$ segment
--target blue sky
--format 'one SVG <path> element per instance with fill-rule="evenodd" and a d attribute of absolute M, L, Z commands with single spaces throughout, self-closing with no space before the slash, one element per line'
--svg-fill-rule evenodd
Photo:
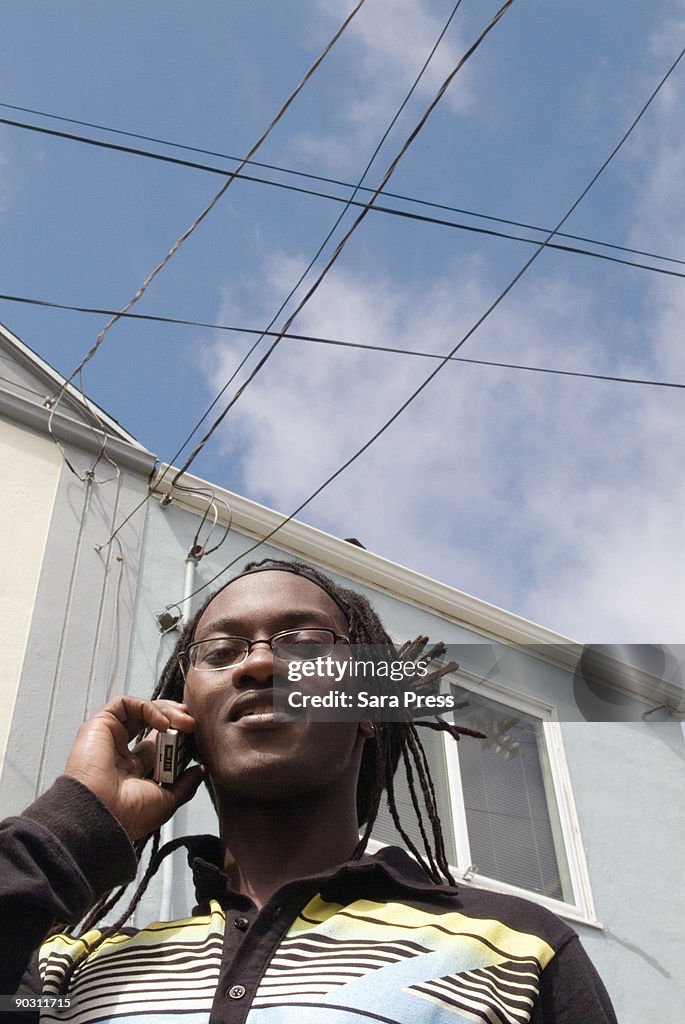
<path fill-rule="evenodd" d="M 684 642 L 683 391 L 452 363 L 379 441 L 300 515 L 303 520 L 340 536 L 358 536 L 370 550 L 584 641 L 609 643 Z M 1 116 L 228 167 L 251 146 L 353 5 L 341 0 L 163 3 L 28 0 L 4 4 L 0 102 L 227 154 L 211 158 L 0 107 Z M 551 229 L 591 179 L 685 43 L 685 4 L 679 0 L 577 0 L 573 5 L 517 0 L 455 80 L 388 186 L 398 194 Z M 69 304 L 120 308 L 219 188 L 216 176 L 0 125 L 0 292 Z M 435 364 L 425 359 L 285 340 L 193 465 L 194 473 L 287 513 L 296 507 L 388 418 Z M 372 212 L 292 327 L 299 333 L 428 352 L 448 352 L 531 255 L 528 245 Z M 460 352 L 463 356 L 685 383 L 682 337 L 685 281 L 580 255 L 546 251 Z M 453 0 L 369 0 L 256 157 L 271 165 L 356 182 L 454 6 Z M 266 327 L 342 209 L 332 200 L 236 181 L 135 307 L 140 312 L 255 328 Z M 117 323 L 84 373 L 86 391 L 161 459 L 170 459 L 251 343 L 248 335 L 130 321 Z M 564 229 L 575 234 L 685 260 L 682 120 L 685 60 Z M 105 323 L 103 318 L 2 302 L 1 321 L 66 375 L 72 371 Z M 497 4 L 463 0 L 428 72 L 406 107 L 365 181 L 376 184 L 449 70 L 497 9 Z M 271 170 L 252 169 L 263 176 L 344 196 L 347 190 Z M 460 223 L 499 226 L 478 217 L 442 212 Z M 403 209 L 434 212 L 396 199 Z"/>

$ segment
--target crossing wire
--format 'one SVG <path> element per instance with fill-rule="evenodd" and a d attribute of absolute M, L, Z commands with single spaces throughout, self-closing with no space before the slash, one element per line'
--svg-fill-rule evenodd
<path fill-rule="evenodd" d="M 232 175 L 236 179 L 342 204 L 346 207 L 366 208 L 366 203 L 330 193 L 247 174 L 242 171 L 216 167 L 131 147 L 120 145 L 0 117 L 0 123 L 76 142 L 185 167 L 222 176 Z M 535 245 L 540 245 L 540 239 L 530 238 L 491 228 L 486 228 L 376 203 L 371 208 L 372 212 L 463 231 Z M 383 196 L 430 207 L 537 232 L 544 235 L 550 233 L 550 229 L 534 225 L 406 196 L 383 189 L 379 194 Z M 678 277 L 685 277 L 685 273 L 623 258 L 573 245 L 550 241 L 547 248 L 568 253 L 587 256 L 647 271 Z M 557 236 L 580 241 L 604 248 L 684 266 L 685 260 L 564 232 L 557 232 Z M 321 178 L 325 181 L 359 191 L 372 192 L 367 186 Z M 320 177 L 287 170 L 285 172 L 315 178 Z M 252 161 L 243 161 L 254 165 L 272 167 Z"/>
<path fill-rule="evenodd" d="M 229 169 L 176 158 L 148 150 L 112 144 L 86 136 L 52 130 L 26 122 L 0 118 L 0 123 L 81 143 L 221 175 L 230 174 Z M 18 105 L 0 102 L 0 108 L 15 110 L 51 119 L 96 129 L 103 132 L 155 143 L 165 146 L 238 162 L 240 158 L 221 152 L 103 125 L 99 123 L 80 120 Z M 390 191 L 384 189 L 381 194 L 387 198 L 506 225 L 547 234 L 550 229 L 528 223 Z M 635 255 L 685 265 L 685 260 L 571 233 L 560 231 L 556 236 Z M 349 190 L 355 187 L 352 183 L 322 175 L 250 159 L 245 161 L 246 166 L 263 168 L 283 174 L 339 186 Z M 344 202 L 341 197 L 310 189 L 299 189 L 271 179 L 247 175 L 242 172 L 237 176 L 247 181 L 295 191 L 325 199 Z M 377 212 L 396 213 L 396 209 L 374 206 Z M 359 191 L 370 193 L 374 190 L 361 184 Z M 448 226 L 461 226 L 447 221 Z M 504 233 L 502 237 L 515 237 Z"/>
<path fill-rule="evenodd" d="M 457 1 L 439 35 L 405 97 L 383 133 L 350 196 L 346 199 L 342 210 L 315 253 L 297 280 L 281 303 L 265 329 L 259 335 L 228 378 L 181 445 L 172 463 L 186 447 L 236 378 L 266 336 L 272 336 L 271 330 L 279 317 L 313 268 L 350 207 L 355 206 L 366 206 L 354 199 L 371 167 L 391 131 L 418 85 L 461 4 L 462 0 Z M 191 455 L 190 459 L 173 478 L 176 485 L 178 480 L 195 456 Z M 297 313 L 296 312 L 281 333 L 285 332 Z M 272 349 L 278 344 L 278 332 L 275 339 Z M 264 361 L 270 356 L 268 352 Z"/>
<path fill-rule="evenodd" d="M 570 217 L 626 142 L 662 88 L 681 61 L 685 53 L 684 47 L 666 72 L 621 138 L 551 232 L 472 326 L 424 380 L 408 397 L 393 414 L 371 437 L 292 512 L 262 538 L 244 550 L 213 576 L 189 595 L 189 600 L 208 588 L 234 565 L 272 538 L 364 453 L 372 446 L 375 442 L 400 416 L 456 354 L 500 304 L 545 249 L 548 242 Z"/>
<path fill-rule="evenodd" d="M 219 190 L 194 221 L 177 240 L 166 255 L 151 272 L 128 303 L 110 319 L 98 336 L 94 344 L 72 373 L 63 386 L 60 395 L 64 393 L 67 385 L 84 367 L 97 352 L 112 326 L 137 303 L 152 282 L 173 257 L 183 244 L 203 221 L 223 196 L 245 164 L 261 146 L 272 130 L 278 123 L 366 1 L 358 0 L 356 5 L 344 20 L 302 79 L 283 104 L 271 122 L 253 145 L 234 171 L 230 172 L 226 180 Z"/>
<path fill-rule="evenodd" d="M 431 102 L 389 166 L 368 202 L 336 247 L 332 255 L 317 278 L 279 332 L 270 347 L 221 413 L 205 436 L 173 478 L 172 487 L 188 468 L 235 403 L 269 358 L 301 310 L 318 288 L 328 271 L 333 265 L 349 239 L 368 213 L 377 197 L 388 182 L 401 158 L 424 126 L 433 110 L 456 75 L 511 6 L 515 0 L 506 0 L 461 58 L 442 84 Z M 110 536 L 99 549 L 110 543 L 124 525 L 138 510 L 146 499 L 142 500 L 116 528 Z"/>
<path fill-rule="evenodd" d="M 380 193 L 390 179 L 402 158 L 422 129 L 454 78 L 513 4 L 515 0 L 506 0 L 460 59 L 438 89 L 436 94 L 386 170 L 381 181 L 367 203 L 361 210 L 339 243 L 313 283 L 288 318 L 269 348 L 237 390 L 206 433 L 187 458 L 172 480 L 173 484 L 185 473 L 223 421 L 228 413 L 262 369 L 280 343 L 281 338 L 316 292 L 324 279 L 339 257 L 349 240 L 363 221 Z"/>
<path fill-rule="evenodd" d="M 470 364 L 611 382 L 677 389 L 685 389 L 685 383 L 629 377 L 580 371 L 563 370 L 556 368 L 454 356 L 450 356 L 448 360 Z M 445 358 L 443 354 L 420 351 L 390 346 L 376 345 L 331 338 L 288 332 L 281 335 L 285 340 L 309 343 L 437 360 Z M 277 337 L 281 332 L 270 330 L 171 317 L 162 315 L 135 313 L 128 312 L 121 317 L 127 319 L 195 327 L 225 332 L 273 337 Z M 0 300 L 94 315 L 113 315 L 116 311 L 105 308 L 70 305 L 32 298 L 0 294 Z"/>

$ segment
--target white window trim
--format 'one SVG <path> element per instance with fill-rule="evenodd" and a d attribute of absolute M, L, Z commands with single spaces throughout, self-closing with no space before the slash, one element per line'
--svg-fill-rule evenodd
<path fill-rule="evenodd" d="M 474 693 L 540 720 L 557 804 L 562 835 L 575 902 L 562 901 L 476 873 L 470 873 L 473 862 L 470 849 L 459 761 L 458 745 L 446 734 L 442 734 L 451 800 L 451 810 L 458 865 L 449 865 L 459 884 L 517 896 L 544 906 L 563 918 L 601 929 L 603 925 L 598 921 L 592 895 L 588 868 L 557 711 L 554 706 L 519 692 L 508 686 L 491 681 L 459 669 L 451 679 L 457 684 Z M 369 840 L 368 849 L 373 852 L 387 845 L 375 840 Z"/>

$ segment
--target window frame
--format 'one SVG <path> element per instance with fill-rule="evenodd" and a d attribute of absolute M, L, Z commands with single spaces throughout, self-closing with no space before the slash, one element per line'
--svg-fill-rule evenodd
<path fill-rule="evenodd" d="M 541 735 L 545 749 L 541 754 L 547 761 L 553 793 L 556 801 L 561 835 L 574 902 L 553 898 L 473 871 L 473 861 L 471 854 L 459 760 L 459 745 L 446 733 L 438 734 L 443 743 L 457 863 L 450 867 L 458 883 L 524 898 L 544 906 L 563 918 L 597 928 L 603 927 L 597 918 L 591 887 L 588 868 L 558 714 L 554 705 L 522 693 L 505 683 L 486 680 L 466 670 L 460 669 L 443 677 L 443 681 L 493 701 L 504 708 L 527 715 L 539 721 L 542 726 Z M 371 839 L 367 847 L 373 851 L 386 844 Z M 458 710 L 454 714 L 458 722 Z"/>
<path fill-rule="evenodd" d="M 448 772 L 448 785 L 451 796 L 451 811 L 456 833 L 454 839 L 457 852 L 456 873 L 463 883 L 525 897 L 547 907 L 563 917 L 599 927 L 591 889 L 588 869 L 558 715 L 555 706 L 515 690 L 511 687 L 482 678 L 463 670 L 458 670 L 447 678 L 452 683 L 496 703 L 504 708 L 523 713 L 540 722 L 551 779 L 574 900 L 570 902 L 560 900 L 471 871 L 472 863 L 459 762 L 458 745 L 445 736 L 445 756 Z"/>

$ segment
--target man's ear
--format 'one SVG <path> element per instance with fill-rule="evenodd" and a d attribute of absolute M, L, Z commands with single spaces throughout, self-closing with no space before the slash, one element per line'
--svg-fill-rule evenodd
<path fill-rule="evenodd" d="M 375 723 L 366 720 L 364 721 L 360 721 L 358 727 L 360 735 L 362 735 L 364 739 L 375 737 L 376 731 Z"/>

